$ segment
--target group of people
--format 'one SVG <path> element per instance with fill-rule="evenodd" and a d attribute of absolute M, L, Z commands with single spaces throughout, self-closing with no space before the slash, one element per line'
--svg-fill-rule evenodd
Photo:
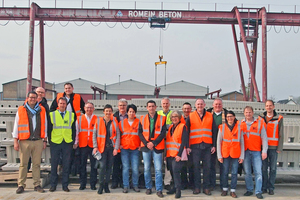
<path fill-rule="evenodd" d="M 51 167 L 50 192 L 55 192 L 58 181 L 57 169 L 60 161 L 62 165 L 62 189 L 67 192 L 71 191 L 68 188 L 71 159 L 73 150 L 79 148 L 80 156 L 80 190 L 86 189 L 87 181 L 86 165 L 89 158 L 91 164 L 90 181 L 90 190 L 96 190 L 97 172 L 99 167 L 99 183 L 97 194 L 110 193 L 109 184 L 112 172 L 112 188 L 123 187 L 123 193 L 128 193 L 130 188 L 139 193 L 139 169 L 140 161 L 139 156 L 141 151 L 143 161 L 145 186 L 147 195 L 152 194 L 152 186 L 151 166 L 153 161 L 155 174 L 155 187 L 157 196 L 162 198 L 164 185 L 170 185 L 167 194 L 175 194 L 175 198 L 181 198 L 181 189 L 188 187 L 193 188 L 193 194 L 197 195 L 202 192 L 207 195 L 211 195 L 211 191 L 216 188 L 216 163 L 219 163 L 221 196 L 227 196 L 229 191 L 228 178 L 229 171 L 231 167 L 231 174 L 230 197 L 237 198 L 236 189 L 239 164 L 242 164 L 245 172 L 246 192 L 243 196 L 252 196 L 254 191 L 257 199 L 263 199 L 262 193 L 274 194 L 274 185 L 276 176 L 277 156 L 283 149 L 283 118 L 275 112 L 275 106 L 273 100 L 266 100 L 265 105 L 266 111 L 255 119 L 253 109 L 250 105 L 244 108 L 244 119 L 238 122 L 234 112 L 223 108 L 222 99 L 216 98 L 213 103 L 213 108 L 206 110 L 206 105 L 203 99 L 195 100 L 195 109 L 192 113 L 192 106 L 188 101 L 182 105 L 182 114 L 177 110 L 170 111 L 170 100 L 166 97 L 161 100 L 162 110 L 156 112 L 157 106 L 155 101 L 149 100 L 146 105 L 148 113 L 138 118 L 136 117 L 137 107 L 133 104 L 128 104 L 125 99 L 120 99 L 118 103 L 118 111 L 113 114 L 113 107 L 108 104 L 103 108 L 104 117 L 98 117 L 92 113 L 95 109 L 93 103 L 89 102 L 85 103 L 79 94 L 72 93 L 74 89 L 72 83 L 65 83 L 64 88 L 64 93 L 59 93 L 49 109 L 45 99 L 45 90 L 40 87 L 34 92 L 29 92 L 24 105 L 19 107 L 16 115 L 13 133 L 15 151 L 20 151 L 20 164 L 17 194 L 24 192 L 29 157 L 32 159 L 32 171 L 35 191 L 44 192 L 44 190 L 40 185 L 40 165 L 42 153 L 48 141 L 50 145 Z M 255 177 L 255 191 L 252 179 L 252 167 Z M 162 172 L 164 159 L 166 163 L 164 178 Z M 203 169 L 203 184 L 201 184 L 201 165 Z M 130 184 L 130 168 L 132 179 Z"/>

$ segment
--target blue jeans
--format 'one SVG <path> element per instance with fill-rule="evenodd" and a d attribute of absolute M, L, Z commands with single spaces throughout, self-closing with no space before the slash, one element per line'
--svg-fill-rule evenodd
<path fill-rule="evenodd" d="M 151 158 L 153 157 L 155 173 L 155 181 L 156 191 L 162 191 L 163 189 L 162 169 L 163 159 L 163 153 L 155 153 L 154 149 L 153 151 L 149 150 L 148 152 L 142 152 L 144 163 L 144 172 L 145 184 L 147 189 L 152 189 L 151 167 Z"/>
<path fill-rule="evenodd" d="M 262 193 L 262 163 L 261 152 L 259 151 L 254 151 L 246 150 L 245 153 L 245 158 L 243 164 L 244 170 L 246 174 L 245 177 L 246 187 L 247 191 L 252 192 L 253 192 L 254 186 L 253 184 L 251 167 L 252 165 L 253 167 L 255 178 L 255 194 Z"/>
<path fill-rule="evenodd" d="M 129 172 L 130 166 L 131 164 L 132 172 L 132 179 L 133 187 L 138 187 L 139 169 L 139 151 L 138 149 L 134 150 L 128 149 L 121 149 L 122 170 L 123 182 L 123 187 L 125 188 L 129 188 Z"/>
<path fill-rule="evenodd" d="M 263 166 L 262 168 L 263 180 L 263 184 L 262 189 L 265 190 L 269 189 L 270 190 L 274 190 L 274 186 L 276 177 L 277 165 L 277 160 L 278 154 L 276 149 L 268 149 L 267 153 L 267 157 L 266 159 L 262 161 Z M 268 170 L 269 166 L 270 168 L 269 174 L 268 175 Z"/>
<path fill-rule="evenodd" d="M 231 158 L 230 156 L 227 158 L 223 158 L 223 163 L 222 165 L 223 169 L 222 174 L 222 179 L 220 179 L 224 182 L 222 182 L 223 190 L 226 191 L 228 190 L 228 177 L 230 166 L 231 163 L 231 191 L 234 193 L 237 185 L 237 176 L 239 163 L 238 162 L 239 159 L 237 158 Z"/>

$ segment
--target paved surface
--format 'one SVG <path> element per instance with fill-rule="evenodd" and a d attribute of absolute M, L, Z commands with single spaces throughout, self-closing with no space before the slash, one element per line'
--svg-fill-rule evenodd
<path fill-rule="evenodd" d="M 59 184 L 56 191 L 52 193 L 48 191 L 50 186 L 48 185 L 45 193 L 39 193 L 32 190 L 34 189 L 26 189 L 25 187 L 25 192 L 21 194 L 15 194 L 16 188 L 15 184 L 0 184 L 0 199 L 5 199 L 10 200 L 15 199 L 30 200 L 34 199 L 39 200 L 84 200 L 88 199 L 119 200 L 156 200 L 161 199 L 156 196 L 156 192 L 151 195 L 146 195 L 144 188 L 140 193 L 136 193 L 131 189 L 128 194 L 124 194 L 120 188 L 118 189 L 111 190 L 111 193 L 107 194 L 98 195 L 96 191 L 93 191 L 88 188 L 82 191 L 79 190 L 79 183 L 72 183 L 68 186 L 71 191 L 69 193 L 62 191 L 61 184 Z M 300 184 L 282 183 L 276 185 L 275 193 L 276 194 L 272 196 L 264 193 L 264 199 L 281 200 L 300 200 Z M 223 200 L 234 199 L 229 196 L 224 197 L 220 196 L 221 192 L 219 188 L 217 190 L 213 191 L 211 196 L 207 196 L 202 193 L 198 195 L 193 195 L 191 189 L 183 190 L 181 199 L 189 200 Z M 245 191 L 245 186 L 243 182 L 239 182 L 237 190 L 237 194 L 240 199 L 250 200 L 257 199 L 254 195 L 249 197 L 244 197 L 243 194 Z M 164 191 L 165 197 L 162 199 L 175 199 L 173 195 L 166 195 L 165 190 Z"/>

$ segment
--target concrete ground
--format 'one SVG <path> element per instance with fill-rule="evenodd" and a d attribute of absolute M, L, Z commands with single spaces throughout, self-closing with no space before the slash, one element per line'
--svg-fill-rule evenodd
<path fill-rule="evenodd" d="M 30 200 L 34 199 L 39 200 L 85 200 L 89 199 L 118 200 L 157 200 L 159 199 L 154 191 L 151 195 L 145 195 L 145 189 L 142 189 L 140 193 L 137 193 L 130 189 L 128 194 L 122 193 L 122 189 L 118 188 L 113 190 L 111 188 L 111 193 L 107 194 L 98 195 L 96 191 L 91 191 L 88 184 L 87 189 L 80 191 L 79 188 L 79 183 L 74 183 L 74 182 L 69 185 L 70 192 L 68 193 L 62 190 L 61 184 L 57 185 L 57 190 L 53 193 L 48 191 L 50 187 L 49 185 L 45 187 L 46 193 L 39 193 L 32 190 L 34 189 L 26 189 L 25 187 L 25 192 L 21 194 L 16 194 L 15 192 L 17 188 L 15 184 L 0 184 L 0 200 L 5 199 L 10 200 L 15 199 Z M 276 184 L 275 195 L 264 194 L 264 199 L 281 200 L 300 200 L 300 183 L 280 183 Z M 207 196 L 204 194 L 193 195 L 192 190 L 188 189 L 182 191 L 182 195 L 181 199 L 198 200 L 198 199 L 207 200 L 227 200 L 233 198 L 229 196 L 224 197 L 220 196 L 221 191 L 218 187 L 215 191 L 212 191 L 212 196 Z M 244 197 L 243 195 L 245 191 L 245 185 L 243 181 L 239 181 L 236 193 L 237 193 L 239 199 L 248 200 L 256 199 L 255 195 L 248 197 Z M 175 199 L 173 195 L 166 195 L 166 190 L 163 191 L 165 197 L 162 199 Z"/>

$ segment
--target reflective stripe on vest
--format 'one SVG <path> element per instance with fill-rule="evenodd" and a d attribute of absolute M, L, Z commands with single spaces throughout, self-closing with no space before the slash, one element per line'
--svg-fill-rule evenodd
<path fill-rule="evenodd" d="M 20 106 L 18 109 L 19 122 L 18 123 L 18 139 L 21 140 L 25 140 L 29 138 L 30 138 L 29 121 L 27 111 L 25 107 L 24 106 Z M 45 138 L 46 128 L 46 122 L 45 115 L 46 117 L 46 112 L 44 107 L 40 106 L 41 109 L 40 114 L 40 124 L 36 124 L 36 126 L 41 126 L 40 129 L 40 136 L 42 139 Z"/>
<path fill-rule="evenodd" d="M 238 139 L 234 139 L 230 140 L 224 139 L 225 126 L 222 126 L 222 135 L 223 141 L 230 142 L 239 142 L 240 140 L 240 134 L 241 136 L 240 132 L 241 134 L 240 122 L 238 125 Z"/>
<path fill-rule="evenodd" d="M 163 124 L 163 116 L 159 115 L 157 116 L 160 116 L 160 130 L 158 131 L 157 129 L 156 131 L 154 126 L 154 132 L 156 134 L 160 134 L 161 132 L 161 131 Z M 149 132 L 149 130 L 150 126 L 149 128 L 145 128 L 144 126 L 146 118 L 145 116 L 142 124 L 143 130 L 143 132 Z"/>
<path fill-rule="evenodd" d="M 176 157 L 177 155 L 181 157 L 181 155 L 178 155 L 182 140 L 182 135 L 183 129 L 185 126 L 185 124 L 181 123 L 179 123 L 175 129 L 171 137 L 171 132 L 173 125 L 171 125 L 167 133 L 166 138 L 166 147 L 167 151 L 166 153 L 166 157 Z"/>
<path fill-rule="evenodd" d="M 274 124 L 273 132 L 273 136 L 271 137 L 268 136 L 268 140 L 271 140 L 278 141 L 278 138 L 276 138 L 277 127 L 278 125 L 278 121 L 269 121 L 267 125 L 268 127 L 268 124 Z"/>
<path fill-rule="evenodd" d="M 80 106 L 81 100 L 81 96 L 78 94 L 74 94 L 73 99 L 72 105 L 74 110 L 74 112 L 78 118 L 81 114 L 81 110 Z M 61 97 L 64 97 L 63 95 L 65 94 L 63 93 L 59 93 L 58 92 L 57 97 L 56 99 L 58 103 L 58 99 Z"/>
<path fill-rule="evenodd" d="M 172 112 L 170 109 L 167 115 L 164 114 L 163 110 L 159 110 L 161 111 L 157 111 L 157 115 L 158 114 L 162 116 L 165 116 L 166 118 L 166 123 L 167 125 L 171 125 L 172 124 L 171 117 Z"/>
<path fill-rule="evenodd" d="M 232 132 L 229 128 L 226 123 L 220 125 L 222 128 L 222 133 L 221 131 L 222 137 L 221 151 L 223 159 L 224 158 L 228 158 L 229 156 L 232 158 L 239 158 L 241 154 L 241 150 L 245 150 L 240 148 L 241 143 L 240 145 L 241 137 L 241 127 L 239 122 L 237 121 L 235 125 L 232 130 Z"/>
<path fill-rule="evenodd" d="M 149 116 L 148 114 L 144 116 L 141 116 L 140 120 L 143 130 L 143 135 L 147 142 L 149 142 L 150 134 L 149 128 L 150 128 Z M 154 140 L 161 134 L 162 128 L 165 122 L 165 116 L 157 115 L 157 119 L 154 125 L 154 138 L 150 138 L 153 140 Z M 155 148 L 158 150 L 163 150 L 164 148 L 164 138 Z M 141 147 L 143 147 L 145 146 L 143 142 L 141 142 Z M 157 129 L 158 127 L 158 120 L 159 122 L 159 129 Z M 146 126 L 147 125 L 149 126 Z"/>
<path fill-rule="evenodd" d="M 197 112 L 198 111 L 195 111 L 189 114 L 191 115 L 189 116 L 190 120 L 190 134 L 189 138 L 190 142 L 190 145 L 199 144 L 203 142 L 208 144 L 212 144 L 212 130 L 213 116 L 211 113 L 207 112 L 205 114 L 202 120 Z"/>
<path fill-rule="evenodd" d="M 268 145 L 271 146 L 278 146 L 279 142 L 279 121 L 283 119 L 283 118 L 280 114 L 277 119 L 271 119 L 266 125 L 266 130 L 268 138 Z"/>
<path fill-rule="evenodd" d="M 124 132 L 121 134 L 124 135 L 133 135 L 137 136 L 138 134 L 138 132 Z M 121 126 L 123 132 L 124 131 L 124 121 L 125 120 L 121 121 Z"/>
<path fill-rule="evenodd" d="M 129 124 L 128 119 L 125 119 L 120 122 L 120 132 L 122 133 L 121 136 L 121 144 L 123 149 L 128 149 L 135 150 L 139 147 L 141 143 L 140 139 L 138 135 L 139 119 L 136 118 L 131 125 Z"/>
<path fill-rule="evenodd" d="M 105 148 L 106 138 L 106 125 L 104 120 L 103 117 L 99 117 L 97 121 L 97 124 L 95 125 L 97 129 L 97 142 L 98 148 L 100 153 L 103 153 Z M 116 118 L 114 117 L 113 116 L 111 125 L 112 127 L 112 131 L 110 139 L 112 143 L 113 147 L 115 147 L 116 137 L 116 127 L 117 129 L 116 122 Z"/>
<path fill-rule="evenodd" d="M 51 140 L 53 143 L 60 144 L 64 139 L 66 143 L 69 143 L 73 141 L 72 136 L 72 124 L 74 121 L 74 113 L 68 111 L 67 110 L 63 120 L 62 118 L 59 111 L 57 110 L 55 111 L 50 113 L 51 122 L 53 125 L 53 129 L 51 133 Z"/>
<path fill-rule="evenodd" d="M 98 116 L 93 115 L 90 121 L 90 123 L 88 123 L 88 120 L 85 115 L 81 115 L 78 119 L 78 129 L 79 133 L 78 135 L 79 143 L 79 147 L 84 147 L 88 146 L 92 148 L 93 148 L 93 130 L 97 117 Z"/>
<path fill-rule="evenodd" d="M 241 122 L 242 123 L 241 126 L 242 132 L 243 130 L 244 142 L 245 150 L 250 149 L 248 150 L 255 151 L 261 151 L 262 140 L 261 139 L 261 131 L 264 126 L 264 121 L 263 123 L 262 119 L 258 118 L 251 124 L 249 132 L 247 126 L 247 125 L 245 121 Z M 248 138 L 247 133 L 249 133 L 249 137 Z"/>

